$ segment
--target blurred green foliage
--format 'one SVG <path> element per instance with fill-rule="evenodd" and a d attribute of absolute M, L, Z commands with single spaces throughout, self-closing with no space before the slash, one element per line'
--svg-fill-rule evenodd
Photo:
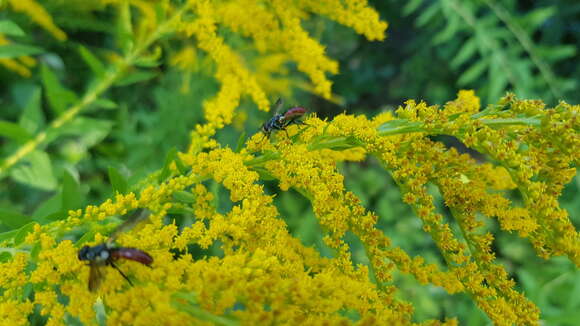
<path fill-rule="evenodd" d="M 407 99 L 425 100 L 431 104 L 441 104 L 453 98 L 459 89 L 475 89 L 484 104 L 496 102 L 507 90 L 513 91 L 521 98 L 538 98 L 551 105 L 561 100 L 580 104 L 579 82 L 580 4 L 575 1 L 414 0 L 406 1 L 370 1 L 389 24 L 387 41 L 369 43 L 349 29 L 317 17 L 308 27 L 326 46 L 330 56 L 340 60 L 341 74 L 332 77 L 338 102 L 327 102 L 299 90 L 286 103 L 300 103 L 325 118 L 344 111 L 374 114 L 397 106 Z M 185 150 L 191 128 L 202 121 L 202 102 L 216 93 L 216 85 L 205 69 L 212 70 L 210 62 L 199 59 L 207 64 L 187 78 L 188 92 L 182 92 L 184 74 L 171 67 L 153 65 L 133 70 L 102 98 L 95 102 L 91 111 L 49 137 L 52 141 L 40 147 L 2 177 L 0 184 L 0 232 L 19 232 L 25 235 L 34 221 L 43 223 L 63 217 L 67 210 L 101 202 L 113 194 L 113 189 L 124 192 L 151 173 L 162 170 L 166 154 L 173 148 Z M 0 68 L 0 157 L 5 158 L 78 98 L 104 68 L 94 53 L 105 54 L 116 31 L 83 11 L 68 10 L 55 18 L 56 24 L 72 32 L 64 46 L 31 27 L 25 17 L 0 14 L 0 31 L 18 39 L 18 44 L 0 49 L 2 58 L 37 53 L 40 63 L 31 79 L 23 78 Z M 488 221 L 489 227 L 497 237 L 495 249 L 498 257 L 519 284 L 520 288 L 542 311 L 546 325 L 575 325 L 580 318 L 580 273 L 568 260 L 555 258 L 545 262 L 534 254 L 529 243 L 512 234 L 500 233 L 496 221 Z M 361 163 L 346 163 L 341 166 L 347 188 L 355 193 L 366 207 L 380 215 L 379 225 L 396 245 L 437 264 L 442 259 L 429 237 L 422 231 L 420 222 L 401 200 L 399 191 L 393 180 L 372 160 Z M 434 286 L 423 286 L 402 273 L 396 277 L 400 297 L 413 303 L 418 320 L 456 315 L 463 325 L 486 325 L 489 321 L 466 295 L 450 296 Z M 265 184 L 268 193 L 277 194 L 275 201 L 291 232 L 306 244 L 330 255 L 321 238 L 320 228 L 307 202 L 296 192 L 280 192 L 274 181 Z M 249 114 L 247 120 L 239 119 L 244 128 L 227 127 L 217 135 L 221 143 L 234 147 L 242 132 L 252 135 L 269 115 L 258 112 L 254 105 L 245 102 L 241 105 Z M 580 229 L 580 180 L 577 176 L 562 195 L 562 203 Z M 350 240 L 355 262 L 366 263 L 364 252 L 353 235 Z M 230 206 L 223 189 L 215 186 L 216 204 L 221 211 Z M 447 214 L 439 196 L 441 213 Z M 48 2 L 48 6 L 59 6 L 57 2 Z M 235 42 L 243 44 L 244 40 L 236 37 Z"/>

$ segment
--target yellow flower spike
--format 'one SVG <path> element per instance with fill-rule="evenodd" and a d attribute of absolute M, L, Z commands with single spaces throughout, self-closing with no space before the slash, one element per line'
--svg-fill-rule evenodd
<path fill-rule="evenodd" d="M 9 299 L 7 300 L 0 300 L 0 320 L 7 325 L 29 325 L 28 316 L 33 311 L 34 307 L 33 303 L 29 301 L 21 302 L 14 300 Z"/>
<path fill-rule="evenodd" d="M 67 39 L 67 35 L 59 28 L 55 25 L 52 18 L 48 12 L 43 7 L 33 0 L 9 0 L 10 5 L 12 6 L 13 10 L 27 14 L 30 18 L 49 32 L 57 39 L 60 41 L 64 41 Z"/>

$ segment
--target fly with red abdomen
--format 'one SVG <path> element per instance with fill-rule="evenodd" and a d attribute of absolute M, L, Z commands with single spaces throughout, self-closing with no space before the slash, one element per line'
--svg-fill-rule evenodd
<path fill-rule="evenodd" d="M 78 259 L 82 261 L 87 261 L 90 268 L 89 281 L 89 290 L 92 292 L 96 291 L 99 287 L 103 278 L 101 267 L 107 266 L 111 266 L 115 269 L 132 285 L 131 281 L 118 267 L 115 262 L 120 259 L 133 260 L 149 267 L 153 262 L 153 258 L 147 253 L 139 249 L 126 247 L 116 247 L 113 243 L 118 236 L 149 216 L 149 212 L 145 210 L 137 210 L 134 214 L 117 228 L 106 242 L 95 246 L 85 246 L 78 251 Z"/>
<path fill-rule="evenodd" d="M 298 124 L 305 125 L 305 123 L 299 119 L 305 115 L 307 111 L 304 107 L 295 107 L 288 109 L 285 113 L 280 113 L 283 105 L 282 100 L 279 98 L 275 105 L 277 109 L 276 108 L 276 113 L 272 118 L 262 125 L 261 129 L 265 136 L 269 138 L 272 132 L 276 130 L 281 130 L 285 131 L 287 135 L 286 127 L 293 124 Z"/>

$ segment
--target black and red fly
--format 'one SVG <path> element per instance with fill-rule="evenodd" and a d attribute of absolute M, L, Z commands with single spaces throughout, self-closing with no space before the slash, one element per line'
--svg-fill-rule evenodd
<path fill-rule="evenodd" d="M 118 247 L 113 244 L 117 237 L 122 233 L 128 230 L 149 216 L 148 210 L 138 209 L 124 222 L 116 228 L 106 242 L 95 246 L 85 246 L 80 249 L 78 253 L 78 259 L 82 261 L 87 261 L 90 268 L 89 281 L 89 290 L 95 292 L 100 285 L 103 278 L 101 267 L 107 266 L 111 266 L 115 269 L 132 285 L 131 281 L 118 267 L 115 262 L 120 259 L 133 260 L 149 267 L 153 262 L 153 258 L 147 253 L 139 249 L 124 247 Z"/>
<path fill-rule="evenodd" d="M 286 128 L 293 124 L 301 125 L 305 125 L 305 123 L 299 119 L 305 115 L 307 111 L 304 107 L 293 107 L 287 110 L 283 113 L 280 113 L 283 105 L 282 100 L 278 99 L 275 105 L 276 109 L 276 114 L 269 120 L 262 125 L 261 129 L 265 136 L 269 138 L 272 132 L 278 130 L 284 130 L 287 134 Z"/>

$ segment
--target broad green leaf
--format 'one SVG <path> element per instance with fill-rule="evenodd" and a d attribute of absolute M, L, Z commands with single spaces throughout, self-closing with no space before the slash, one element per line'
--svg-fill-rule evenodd
<path fill-rule="evenodd" d="M 476 53 L 477 49 L 477 38 L 470 38 L 465 42 L 464 42 L 461 48 L 457 53 L 450 63 L 452 68 L 457 69 L 468 60 Z"/>
<path fill-rule="evenodd" d="M 80 54 L 82 58 L 89 67 L 96 77 L 100 77 L 104 75 L 105 73 L 105 68 L 101 61 L 96 57 L 93 53 L 83 46 L 80 46 L 78 49 Z"/>
<path fill-rule="evenodd" d="M 127 86 L 136 83 L 142 82 L 150 79 L 155 77 L 158 73 L 155 71 L 149 71 L 137 70 L 129 73 L 117 81 L 115 83 L 116 86 Z"/>
<path fill-rule="evenodd" d="M 31 217 L 25 215 L 11 209 L 0 208 L 0 222 L 5 225 L 12 229 L 19 228 L 28 223 L 32 221 Z"/>
<path fill-rule="evenodd" d="M 32 138 L 32 135 L 25 129 L 19 125 L 13 122 L 5 121 L 0 120 L 0 135 L 14 140 L 20 143 L 23 143 Z"/>
<path fill-rule="evenodd" d="M 65 111 L 67 108 L 78 100 L 77 95 L 72 91 L 63 86 L 60 82 L 55 74 L 45 65 L 41 65 L 41 73 L 43 85 L 45 89 L 45 94 L 52 110 L 58 115 Z"/>
<path fill-rule="evenodd" d="M 114 195 L 116 193 L 124 194 L 128 193 L 129 187 L 128 188 L 128 183 L 125 177 L 118 172 L 118 170 L 113 167 L 109 167 L 108 170 L 109 181 L 110 181 Z"/>
<path fill-rule="evenodd" d="M 41 87 L 34 87 L 29 99 L 19 120 L 19 125 L 33 135 L 45 125 L 45 117 L 41 107 Z"/>
<path fill-rule="evenodd" d="M 68 214 L 68 210 L 59 210 L 44 217 L 44 220 L 50 222 L 54 221 L 63 220 L 67 218 Z"/>
<path fill-rule="evenodd" d="M 470 84 L 483 74 L 488 66 L 488 61 L 483 59 L 478 61 L 471 66 L 462 74 L 457 82 L 458 85 L 462 86 Z"/>
<path fill-rule="evenodd" d="M 11 175 L 15 180 L 19 182 L 35 188 L 39 188 L 45 190 L 54 190 L 58 184 L 53 174 L 52 167 L 49 155 L 45 152 L 41 151 L 33 151 L 17 166 L 11 170 Z"/>
<path fill-rule="evenodd" d="M 41 203 L 32 214 L 33 219 L 39 223 L 44 224 L 50 221 L 47 217 L 52 215 L 59 211 L 62 205 L 62 192 L 56 192 L 55 194 Z"/>
<path fill-rule="evenodd" d="M 78 136 L 81 142 L 87 147 L 91 147 L 101 142 L 110 132 L 114 123 L 107 120 L 96 119 L 85 117 L 77 117 L 70 123 L 57 130 L 57 134 L 51 134 L 50 137 L 55 137 L 63 135 L 67 135 Z"/>
<path fill-rule="evenodd" d="M 62 182 L 62 203 L 61 210 L 64 211 L 74 210 L 80 208 L 83 203 L 83 197 L 81 192 L 80 185 L 74 176 L 69 171 L 65 169 Z"/>
<path fill-rule="evenodd" d="M 33 55 L 38 54 L 45 51 L 41 48 L 33 46 L 13 43 L 4 45 L 0 45 L 0 58 L 11 58 L 29 55 Z"/>
<path fill-rule="evenodd" d="M 13 36 L 25 36 L 24 32 L 18 25 L 13 22 L 9 20 L 0 20 L 0 34 L 8 35 Z"/>
<path fill-rule="evenodd" d="M 35 223 L 36 224 L 38 223 L 34 222 L 30 222 L 19 229 L 14 237 L 14 246 L 17 246 L 21 244 L 29 233 L 33 231 Z"/>

